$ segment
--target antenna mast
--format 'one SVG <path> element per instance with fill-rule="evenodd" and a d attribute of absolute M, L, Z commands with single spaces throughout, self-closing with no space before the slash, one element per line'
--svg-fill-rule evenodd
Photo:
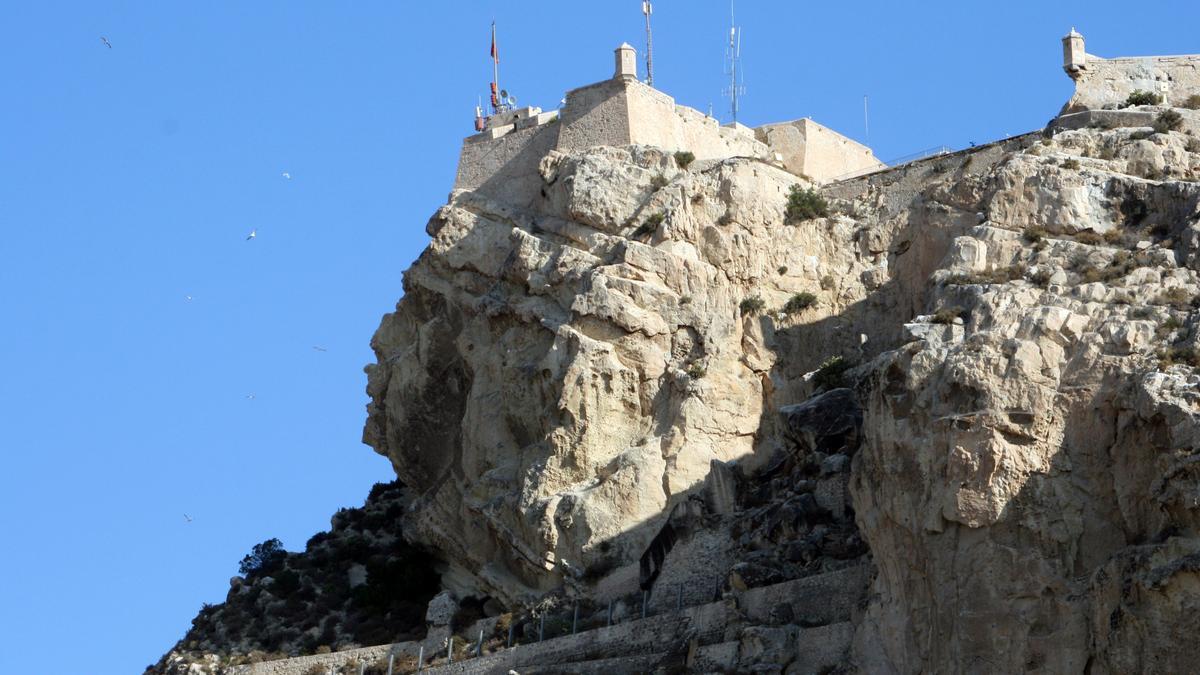
<path fill-rule="evenodd" d="M 646 85 L 653 86 L 652 36 L 651 25 L 652 6 L 650 0 L 643 0 L 642 5 L 642 11 L 645 16 L 646 28 L 646 69 L 647 73 L 646 80 Z"/>
<path fill-rule="evenodd" d="M 864 109 L 864 126 L 866 139 L 869 141 L 869 126 L 868 103 L 868 97 L 865 93 L 863 97 Z"/>
<path fill-rule="evenodd" d="M 734 2 L 731 0 L 731 23 L 729 35 L 729 44 L 727 48 L 727 73 L 730 77 L 730 85 L 723 94 L 731 98 L 731 106 L 732 122 L 736 123 L 739 109 L 739 96 L 744 95 L 745 89 L 742 83 L 742 74 L 740 64 L 740 52 L 741 30 L 736 24 L 734 16 Z"/>

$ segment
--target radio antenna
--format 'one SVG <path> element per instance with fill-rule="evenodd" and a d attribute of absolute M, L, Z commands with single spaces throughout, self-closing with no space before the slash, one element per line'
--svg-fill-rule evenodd
<path fill-rule="evenodd" d="M 745 89 L 742 78 L 742 71 L 740 63 L 741 28 L 736 25 L 734 10 L 734 1 L 731 0 L 731 21 L 729 35 L 729 43 L 727 49 L 727 69 L 726 73 L 730 78 L 730 85 L 723 93 L 731 99 L 731 114 L 733 123 L 737 122 L 739 107 L 739 97 L 745 94 Z"/>
<path fill-rule="evenodd" d="M 650 0 L 643 0 L 642 5 L 642 11 L 645 16 L 646 30 L 646 69 L 647 73 L 646 80 L 646 85 L 653 86 L 652 34 L 651 25 L 652 6 Z"/>
<path fill-rule="evenodd" d="M 868 97 L 865 93 L 863 97 L 864 111 L 864 123 L 865 137 L 869 142 L 869 126 L 868 103 Z"/>

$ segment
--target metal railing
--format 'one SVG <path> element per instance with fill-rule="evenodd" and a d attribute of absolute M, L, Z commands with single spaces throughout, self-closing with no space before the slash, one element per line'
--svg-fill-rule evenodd
<path fill-rule="evenodd" d="M 836 176 L 827 181 L 829 184 L 893 169 L 907 164 L 925 159 L 951 154 L 955 151 L 949 146 L 942 145 L 929 148 L 884 162 L 885 166 L 876 168 L 860 169 Z"/>
<path fill-rule="evenodd" d="M 955 152 L 950 146 L 940 145 L 897 158 L 892 159 L 886 162 L 890 168 L 932 157 L 941 156 Z"/>
<path fill-rule="evenodd" d="M 568 606 L 556 611 L 527 614 L 509 624 L 506 639 L 488 654 L 516 648 L 523 643 L 516 636 L 517 626 L 524 624 L 525 644 L 536 644 L 548 640 L 595 630 L 707 604 L 717 600 L 724 577 L 715 578 L 699 583 L 679 583 L 655 588 L 658 592 L 642 591 L 611 600 L 605 605 L 575 602 Z M 427 656 L 423 647 L 419 650 L 415 672 L 420 672 L 427 668 L 450 664 L 462 659 L 483 657 L 486 642 L 484 632 L 480 630 L 476 639 L 468 645 L 465 656 L 461 649 L 456 655 L 454 647 L 456 640 L 451 634 L 437 654 Z M 685 589 L 713 588 L 713 595 L 688 593 L 695 602 L 685 605 Z M 400 675 L 401 671 L 392 669 L 392 659 L 389 659 L 388 675 Z M 614 615 L 617 605 L 623 605 L 626 611 L 620 616 Z M 533 636 L 528 634 L 529 626 L 535 628 Z"/>

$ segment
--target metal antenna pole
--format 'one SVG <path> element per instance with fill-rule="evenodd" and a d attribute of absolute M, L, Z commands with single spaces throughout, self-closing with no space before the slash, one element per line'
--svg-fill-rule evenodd
<path fill-rule="evenodd" d="M 741 32 L 736 23 L 734 8 L 734 0 L 731 0 L 731 22 L 729 34 L 729 43 L 727 48 L 728 72 L 730 79 L 730 84 L 725 93 L 731 100 L 731 108 L 732 122 L 736 124 L 739 110 L 739 96 L 744 93 L 744 87 L 741 83 L 740 62 L 740 50 Z"/>
<path fill-rule="evenodd" d="M 868 104 L 868 96 L 864 94 L 863 98 L 864 108 L 864 119 L 865 137 L 869 142 L 869 127 Z"/>
<path fill-rule="evenodd" d="M 645 16 L 646 28 L 646 72 L 647 70 L 646 85 L 653 86 L 652 34 L 651 25 L 652 6 L 650 0 L 643 0 L 642 5 L 642 11 Z"/>

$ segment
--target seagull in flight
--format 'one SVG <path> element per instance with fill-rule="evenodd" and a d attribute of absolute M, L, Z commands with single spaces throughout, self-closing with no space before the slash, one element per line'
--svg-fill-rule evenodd
<path fill-rule="evenodd" d="M 186 295 L 185 298 L 187 302 L 189 302 L 193 299 L 191 295 Z"/>
<path fill-rule="evenodd" d="M 251 394 L 246 395 L 246 399 L 251 400 L 255 399 L 255 395 L 253 393 L 249 393 Z"/>
<path fill-rule="evenodd" d="M 248 235 L 246 238 L 246 241 L 249 241 L 255 238 L 256 238 L 256 229 L 252 229 L 252 230 Z"/>
<path fill-rule="evenodd" d="M 327 352 L 327 349 L 324 348 L 319 346 L 313 346 L 312 348 L 317 351 L 322 352 Z"/>
<path fill-rule="evenodd" d="M 103 44 L 111 50 L 112 46 L 108 39 L 104 36 L 101 36 L 100 38 Z"/>
<path fill-rule="evenodd" d="M 189 523 L 193 522 L 193 518 L 186 513 L 182 514 L 184 515 L 185 521 Z"/>
<path fill-rule="evenodd" d="M 290 173 L 285 171 L 280 175 L 286 179 L 291 181 L 291 177 Z"/>

